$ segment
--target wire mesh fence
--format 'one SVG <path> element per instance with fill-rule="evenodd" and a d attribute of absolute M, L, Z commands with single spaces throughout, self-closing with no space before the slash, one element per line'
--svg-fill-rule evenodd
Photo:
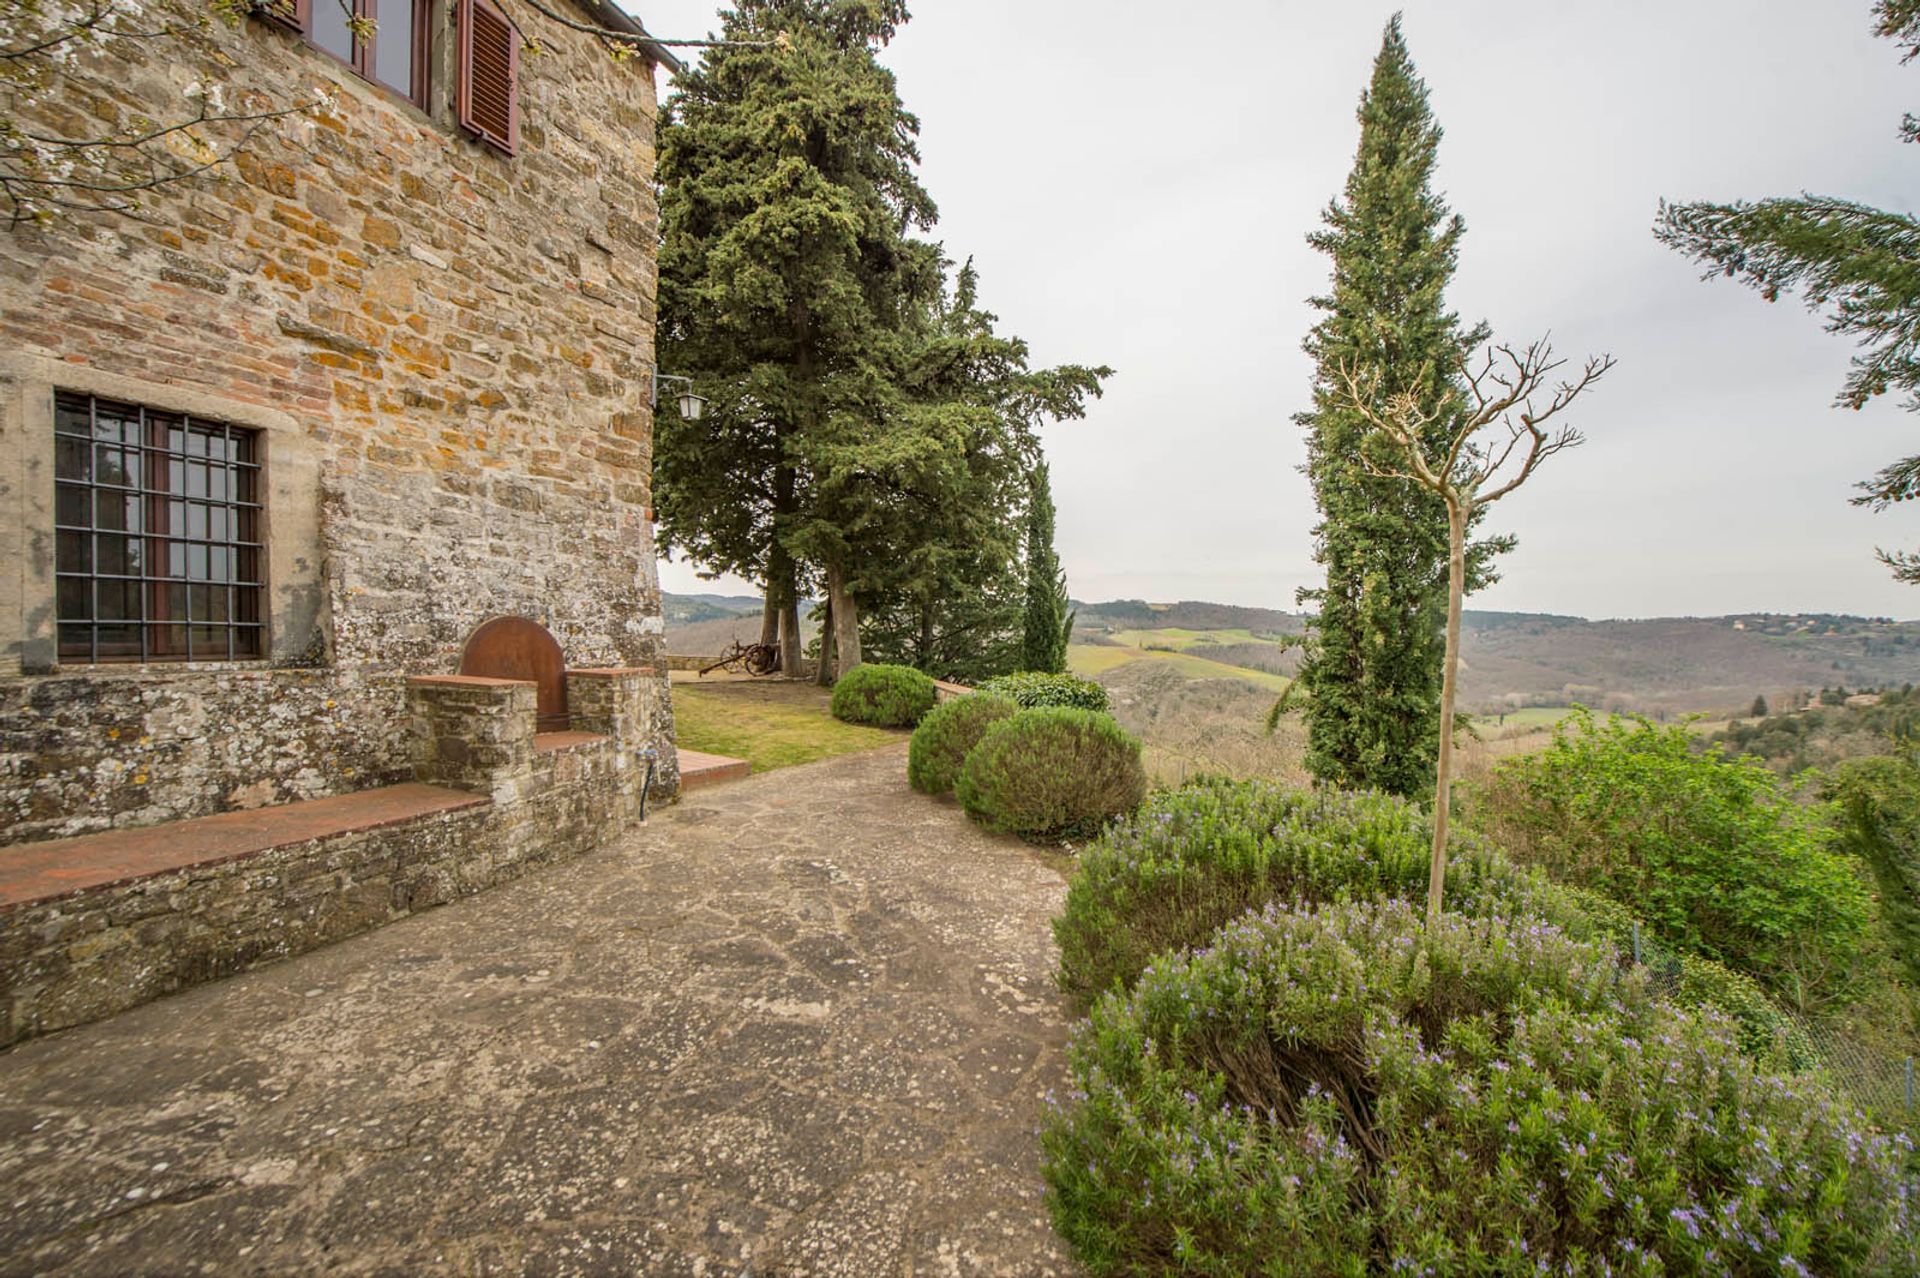
<path fill-rule="evenodd" d="M 1889 1132 L 1903 1131 L 1920 1141 L 1920 1114 L 1915 1057 L 1866 1044 L 1839 1026 L 1778 1010 L 1779 1026 L 1775 1034 L 1784 1059 L 1795 1068 L 1809 1068 L 1821 1074 L 1866 1115 L 1873 1126 Z M 1685 979 L 1680 956 L 1644 935 L 1636 922 L 1629 938 L 1622 938 L 1623 958 L 1647 967 L 1654 990 L 1665 997 L 1681 996 Z"/>
<path fill-rule="evenodd" d="M 1913 1136 L 1920 1136 L 1920 1111 L 1916 1110 L 1915 1062 L 1913 1056 L 1894 1056 L 1859 1042 L 1843 1031 L 1803 1022 L 1801 1027 L 1815 1045 L 1833 1082 L 1866 1112 L 1875 1125 L 1889 1131 L 1902 1130 Z"/>

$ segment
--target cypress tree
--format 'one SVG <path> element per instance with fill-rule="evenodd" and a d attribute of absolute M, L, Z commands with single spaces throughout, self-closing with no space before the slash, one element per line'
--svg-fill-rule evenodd
<path fill-rule="evenodd" d="M 1024 341 L 997 331 L 998 318 L 980 306 L 977 273 L 968 261 L 915 327 L 901 368 L 894 435 L 921 441 L 872 470 L 885 475 L 888 497 L 868 509 L 863 539 L 879 548 L 865 555 L 867 588 L 862 598 L 864 652 L 868 659 L 914 666 L 937 677 L 971 684 L 1024 667 L 1028 523 L 1034 467 L 1041 456 L 1039 430 L 1045 422 L 1081 418 L 1111 369 L 1073 365 L 1032 369 Z M 1051 549 L 1051 511 L 1041 540 Z M 1057 563 L 1043 569 L 1057 577 Z"/>
<path fill-rule="evenodd" d="M 1049 468 L 1043 462 L 1034 467 L 1030 490 L 1027 523 L 1027 586 L 1021 669 L 1061 674 L 1066 669 L 1067 647 L 1071 624 L 1065 579 L 1054 546 L 1055 509 L 1051 498 Z"/>
<path fill-rule="evenodd" d="M 1345 402 L 1341 370 L 1351 369 L 1376 388 L 1381 406 L 1405 393 L 1434 416 L 1432 438 L 1443 447 L 1460 413 L 1438 411 L 1457 386 L 1460 358 L 1486 336 L 1484 328 L 1465 329 L 1444 301 L 1465 226 L 1431 187 L 1442 132 L 1433 117 L 1395 15 L 1389 23 L 1359 110 L 1361 141 L 1346 187 L 1309 241 L 1333 260 L 1332 288 L 1311 303 L 1324 314 L 1303 345 L 1317 363 L 1312 410 L 1295 417 L 1308 434 L 1308 472 L 1321 518 L 1315 529 L 1315 557 L 1326 569 L 1325 587 L 1301 592 L 1301 602 L 1317 604 L 1297 682 L 1308 717 L 1307 767 L 1321 783 L 1415 796 L 1432 789 L 1437 756 L 1447 594 L 1448 522 L 1442 499 L 1409 483 L 1373 474 L 1366 461 L 1373 431 L 1364 414 Z M 1487 558 L 1510 542 L 1476 545 L 1469 581 L 1485 584 Z"/>

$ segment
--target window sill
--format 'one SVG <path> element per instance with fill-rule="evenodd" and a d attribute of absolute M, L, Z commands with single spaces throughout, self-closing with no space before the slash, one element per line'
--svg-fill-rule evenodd
<path fill-rule="evenodd" d="M 26 677 L 59 677 L 148 678 L 169 674 L 208 674 L 242 672 L 261 673 L 278 668 L 268 659 L 214 662 L 205 661 L 62 663 L 47 671 L 29 672 Z"/>

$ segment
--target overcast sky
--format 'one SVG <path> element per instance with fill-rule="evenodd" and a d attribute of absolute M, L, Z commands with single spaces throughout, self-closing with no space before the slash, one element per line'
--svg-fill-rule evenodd
<path fill-rule="evenodd" d="M 1488 527 L 1520 535 L 1499 585 L 1473 598 L 1474 607 L 1612 617 L 1818 610 L 1920 618 L 1920 592 L 1894 583 L 1872 557 L 1875 545 L 1920 546 L 1920 510 L 1875 515 L 1847 504 L 1853 483 L 1915 448 L 1918 420 L 1885 400 L 1858 414 L 1831 407 L 1853 349 L 1794 300 L 1769 306 L 1743 285 L 1700 282 L 1697 268 L 1654 242 L 1650 230 L 1659 197 L 1727 199 L 1815 191 L 1913 212 L 1920 156 L 1896 138 L 1901 113 L 1920 106 L 1920 66 L 1901 67 L 1896 44 L 1870 36 L 1870 0 L 1405 0 L 1405 32 L 1444 130 L 1437 180 L 1469 228 L 1449 300 L 1515 342 L 1550 331 L 1561 354 L 1613 353 L 1620 365 L 1572 418 L 1590 438 L 1493 510 Z M 923 0 L 885 57 L 921 126 L 922 180 L 940 206 L 939 236 L 951 256 L 976 259 L 985 304 L 1045 362 L 1110 363 L 1117 372 L 1087 420 L 1049 428 L 1060 550 L 1075 598 L 1199 599 L 1292 609 L 1295 589 L 1318 581 L 1309 534 L 1315 516 L 1295 414 L 1307 401 L 1312 367 L 1299 348 L 1329 266 L 1304 240 L 1347 175 L 1357 140 L 1356 107 L 1392 5 L 1336 0 L 1215 0 L 1182 6 L 1119 0 Z M 658 36 L 688 38 L 717 29 L 716 6 L 696 0 L 626 0 Z M 703 582 L 681 562 L 661 565 L 667 590 L 733 589 Z"/>

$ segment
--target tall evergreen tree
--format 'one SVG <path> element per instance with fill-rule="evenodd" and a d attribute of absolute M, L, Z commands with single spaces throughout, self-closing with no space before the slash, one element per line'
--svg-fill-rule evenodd
<path fill-rule="evenodd" d="M 1484 337 L 1484 328 L 1465 329 L 1444 303 L 1465 226 L 1432 188 L 1440 133 L 1395 16 L 1389 23 L 1359 112 L 1362 138 L 1343 196 L 1331 204 L 1310 243 L 1333 259 L 1332 290 L 1312 303 L 1324 316 L 1303 344 L 1318 366 L 1311 410 L 1295 418 L 1308 434 L 1307 467 L 1322 519 L 1315 528 L 1316 558 L 1326 569 L 1325 587 L 1301 592 L 1301 601 L 1317 605 L 1295 687 L 1308 716 L 1307 767 L 1321 783 L 1414 796 L 1431 789 L 1436 772 L 1447 594 L 1448 528 L 1445 504 L 1433 493 L 1375 473 L 1366 451 L 1373 426 L 1345 397 L 1345 374 L 1353 374 L 1385 403 L 1407 394 L 1424 411 L 1435 443 L 1450 439 L 1462 399 L 1449 400 L 1463 355 Z M 1475 545 L 1473 584 L 1485 584 L 1488 559 L 1510 541 Z"/>
<path fill-rule="evenodd" d="M 1026 601 L 1020 668 L 1058 674 L 1066 670 L 1068 636 L 1071 623 L 1065 577 L 1054 546 L 1055 510 L 1051 496 L 1049 467 L 1043 463 L 1034 466 L 1030 483 L 1026 528 L 1027 554 Z"/>
<path fill-rule="evenodd" d="M 795 609 L 811 562 L 825 580 L 847 665 L 860 657 L 851 545 L 868 489 L 858 471 L 863 447 L 883 445 L 899 336 L 915 309 L 940 290 L 940 254 L 909 234 L 934 222 L 934 204 L 915 178 L 917 121 L 901 105 L 893 76 L 876 57 L 908 15 L 901 0 L 742 0 L 721 15 L 723 44 L 682 77 L 664 113 L 660 138 L 661 276 L 657 345 L 664 367 L 697 380 L 711 410 L 697 424 L 663 411 L 655 432 L 655 474 L 663 544 L 685 550 L 706 568 L 759 578 L 786 615 L 781 642 L 789 671 L 799 657 Z"/>
<path fill-rule="evenodd" d="M 1857 358 L 1837 402 L 1853 410 L 1894 388 L 1907 393 L 1907 408 L 1920 412 L 1920 217 L 1834 198 L 1803 195 L 1750 202 L 1661 204 L 1655 235 L 1664 243 L 1708 266 L 1707 278 L 1723 274 L 1751 285 L 1769 302 L 1797 287 L 1811 309 L 1831 308 L 1828 331 L 1854 336 L 1866 351 Z M 1899 459 L 1862 484 L 1854 503 L 1879 510 L 1920 497 L 1920 457 Z M 1920 0 L 1878 0 L 1875 33 L 1900 42 L 1908 62 L 1920 55 Z M 1920 554 L 1880 550 L 1880 558 L 1903 583 L 1920 584 Z M 1920 143 L 1920 117 L 1908 114 L 1900 130 L 1906 142 Z"/>
<path fill-rule="evenodd" d="M 912 331 L 898 380 L 892 455 L 869 467 L 883 488 L 862 526 L 864 645 L 871 658 L 915 666 L 931 674 L 971 684 L 1016 668 L 1022 654 L 1025 584 L 1023 511 L 1029 503 L 1029 475 L 1040 459 L 1039 427 L 1046 421 L 1079 418 L 1111 370 L 1073 365 L 1030 369 L 1025 342 L 996 332 L 997 317 L 979 307 L 977 274 L 969 261 Z"/>

